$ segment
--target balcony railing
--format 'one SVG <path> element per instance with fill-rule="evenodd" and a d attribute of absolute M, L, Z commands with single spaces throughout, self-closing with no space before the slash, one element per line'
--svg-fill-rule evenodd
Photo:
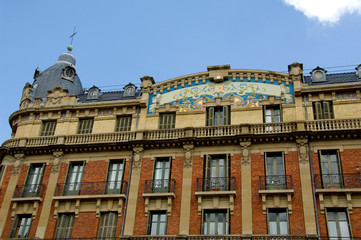
<path fill-rule="evenodd" d="M 144 193 L 170 193 L 175 191 L 175 179 L 158 179 L 154 180 L 145 180 Z"/>
<path fill-rule="evenodd" d="M 292 176 L 290 175 L 269 175 L 265 176 L 260 176 L 259 179 L 259 184 L 260 190 L 276 190 L 289 189 L 293 189 Z"/>
<path fill-rule="evenodd" d="M 235 177 L 215 177 L 211 178 L 197 178 L 197 192 L 204 191 L 234 191 L 236 187 L 236 181 Z"/>
<path fill-rule="evenodd" d="M 250 240 L 279 240 L 277 239 L 286 240 L 318 240 L 317 236 L 293 235 L 252 235 L 254 236 L 246 235 L 156 235 L 158 236 L 152 235 L 131 235 L 133 236 L 125 235 L 127 236 L 114 237 L 100 238 L 102 237 L 76 238 L 60 238 L 63 240 L 123 240 L 207 240 L 214 239 L 223 240 L 221 239 L 230 240 L 243 240 L 241 239 Z M 361 240 L 361 238 L 349 237 L 351 238 L 325 238 L 321 237 L 322 240 Z M 39 240 L 54 240 L 50 238 L 45 239 L 41 239 L 37 238 Z"/>
<path fill-rule="evenodd" d="M 57 186 L 55 192 L 55 196 L 64 196 L 85 195 L 92 195 L 115 194 L 125 194 L 127 187 L 127 182 L 125 181 L 108 181 L 106 182 L 77 182 L 71 183 L 57 184 Z"/>
<path fill-rule="evenodd" d="M 345 173 L 343 174 L 319 174 L 315 175 L 314 182 L 315 180 L 315 186 L 317 189 L 338 188 L 361 188 L 361 175 L 357 173 Z"/>
<path fill-rule="evenodd" d="M 221 137 L 242 135 L 247 134 L 262 135 L 288 133 L 300 131 L 319 132 L 326 131 L 349 130 L 361 129 L 361 119 L 326 119 L 322 120 L 318 120 L 294 122 L 261 123 L 255 124 L 228 125 L 224 126 L 204 127 L 176 129 L 154 130 L 121 132 L 90 134 L 81 134 L 62 136 L 51 136 L 24 138 L 16 138 L 5 141 L 1 147 L 13 148 L 18 147 L 32 147 L 54 145 L 96 144 L 99 143 L 109 143 L 126 142 L 138 140 L 163 140 L 167 139 Z"/>
<path fill-rule="evenodd" d="M 36 197 L 43 197 L 43 196 L 45 192 L 45 185 L 41 184 L 28 184 L 26 185 L 17 185 L 14 192 L 13 198 L 19 198 Z"/>

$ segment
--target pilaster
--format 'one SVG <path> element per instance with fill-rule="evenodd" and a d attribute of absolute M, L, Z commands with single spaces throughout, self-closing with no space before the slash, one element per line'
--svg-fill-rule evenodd
<path fill-rule="evenodd" d="M 252 229 L 252 198 L 251 175 L 251 155 L 250 151 L 251 147 L 251 142 L 240 142 L 241 152 L 241 190 L 242 212 L 242 234 L 252 234 L 253 230 Z"/>

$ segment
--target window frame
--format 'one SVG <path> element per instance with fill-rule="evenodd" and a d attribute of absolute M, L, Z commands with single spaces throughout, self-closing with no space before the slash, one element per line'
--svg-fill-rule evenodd
<path fill-rule="evenodd" d="M 63 196 L 72 196 L 79 195 L 81 189 L 81 185 L 84 174 L 85 166 L 85 161 L 77 161 L 73 162 L 69 162 L 64 186 L 63 191 Z M 80 181 L 72 182 L 70 182 L 69 178 L 70 176 L 69 172 L 72 167 L 76 164 L 80 165 L 79 166 L 82 164 L 82 168 L 81 172 Z M 75 185 L 70 188 L 75 188 L 75 190 L 69 190 L 68 188 L 68 184 L 72 184 Z M 76 179 L 80 180 L 79 179 L 79 176 L 80 172 L 77 172 Z"/>
<path fill-rule="evenodd" d="M 117 116 L 116 119 L 115 132 L 118 132 L 131 131 L 132 121 L 132 117 L 131 115 L 127 115 L 125 116 Z"/>
<path fill-rule="evenodd" d="M 287 187 L 286 171 L 285 160 L 285 156 L 284 152 L 265 152 L 264 154 L 265 174 L 265 185 L 266 189 L 286 189 Z M 281 156 L 282 162 L 282 174 L 278 174 L 278 168 L 277 158 Z M 276 171 L 277 174 L 271 174 L 270 175 L 268 166 L 270 165 L 274 166 L 273 167 L 273 171 Z M 268 164 L 268 160 L 272 158 L 273 162 L 272 164 Z M 272 179 L 271 181 L 273 182 L 269 183 L 270 179 Z"/>
<path fill-rule="evenodd" d="M 275 213 L 277 213 L 277 218 L 279 218 L 279 213 L 285 213 L 287 218 L 287 233 L 280 233 L 281 227 L 280 222 L 281 224 L 281 220 L 276 220 L 277 229 L 277 233 L 271 235 L 289 235 L 290 233 L 289 216 L 288 208 L 267 208 L 267 233 L 270 234 L 270 212 Z"/>
<path fill-rule="evenodd" d="M 318 101 L 312 103 L 313 113 L 314 120 L 330 119 L 334 119 L 334 115 L 333 102 L 331 101 Z"/>
<path fill-rule="evenodd" d="M 98 229 L 97 239 L 98 238 L 115 238 L 116 234 L 117 227 L 118 221 L 118 213 L 116 212 L 102 212 L 100 218 Z M 110 220 L 112 224 L 108 224 L 109 222 Z"/>
<path fill-rule="evenodd" d="M 158 125 L 159 129 L 163 130 L 170 129 L 174 129 L 175 127 L 176 117 L 176 113 L 174 112 L 172 113 L 168 112 L 166 113 L 159 113 L 159 121 Z"/>
<path fill-rule="evenodd" d="M 172 167 L 172 157 L 159 157 L 154 159 L 152 177 L 152 181 L 151 192 L 154 193 L 159 193 L 169 192 L 170 188 L 170 183 Z M 163 162 L 162 170 L 161 171 L 162 178 L 156 178 L 157 166 L 158 161 L 159 162 Z M 168 161 L 168 169 L 164 166 Z M 160 180 L 160 186 L 159 184 L 156 180 Z M 168 172 L 168 174 L 165 173 L 166 169 Z M 168 182 L 165 181 L 168 180 Z"/>
<path fill-rule="evenodd" d="M 75 214 L 73 213 L 59 213 L 58 216 L 58 220 L 56 230 L 54 236 L 55 239 L 62 238 L 71 238 L 74 224 Z M 64 224 L 64 222 L 68 224 L 65 226 L 60 226 Z"/>
<path fill-rule="evenodd" d="M 124 176 L 125 164 L 126 160 L 124 159 L 120 159 L 118 160 L 110 160 L 108 164 L 105 186 L 104 190 L 104 194 L 120 194 L 122 191 L 122 185 Z M 111 172 L 111 168 L 113 165 L 114 164 L 121 164 L 122 166 L 121 174 L 118 167 L 117 170 L 115 174 L 115 181 L 110 181 L 109 177 L 112 176 Z M 111 183 L 112 182 L 119 182 L 119 189 L 116 188 L 114 189 L 109 188 L 109 183 Z M 120 181 L 119 179 L 120 177 Z"/>
<path fill-rule="evenodd" d="M 19 237 L 15 235 L 18 235 L 22 227 L 22 220 L 24 219 L 28 219 L 24 221 L 31 221 L 27 224 L 26 222 L 25 225 L 26 236 L 19 238 L 28 238 L 28 236 L 30 232 L 32 220 L 32 215 L 30 214 L 16 214 L 10 231 L 9 238 L 17 238 Z"/>
<path fill-rule="evenodd" d="M 47 121 L 42 121 L 42 124 L 41 129 L 39 135 L 42 136 L 54 136 L 56 128 L 57 122 L 56 120 L 51 120 Z"/>
<path fill-rule="evenodd" d="M 226 191 L 230 189 L 230 167 L 231 169 L 230 163 L 231 157 L 230 159 L 230 154 L 207 154 L 209 155 L 204 155 L 203 177 L 204 180 L 203 185 L 203 191 L 208 191 L 217 189 L 219 190 Z M 221 172 L 219 168 L 220 168 L 219 161 L 220 159 L 224 159 L 224 172 L 223 170 L 224 177 L 220 177 Z M 216 176 L 213 176 L 212 172 L 213 166 L 213 160 L 217 161 L 218 159 L 218 163 L 216 163 Z M 222 179 L 219 178 L 224 178 L 225 180 L 222 187 Z"/>
<path fill-rule="evenodd" d="M 39 191 L 40 193 L 44 172 L 45 172 L 46 164 L 44 163 L 31 163 L 28 169 L 22 193 L 22 197 L 38 197 Z M 31 173 L 40 165 L 41 169 L 39 173 L 35 172 Z M 32 176 L 36 176 L 35 181 L 37 183 L 34 183 L 33 179 L 31 179 L 31 183 L 29 183 L 31 175 Z"/>
<path fill-rule="evenodd" d="M 167 235 L 168 214 L 167 211 L 149 211 L 148 213 L 147 222 L 147 226 L 146 235 Z M 152 234 L 152 232 L 153 220 L 152 222 L 153 215 L 158 215 L 158 219 L 160 219 L 160 215 L 164 215 L 165 217 L 165 221 L 163 222 L 160 221 L 162 220 L 157 221 L 157 227 L 156 233 L 158 233 L 158 234 Z M 164 234 L 159 234 L 159 231 L 160 225 L 161 223 L 165 223 L 164 230 Z"/>
<path fill-rule="evenodd" d="M 91 134 L 93 129 L 94 122 L 94 118 L 80 118 L 78 122 L 77 134 Z M 83 126 L 86 125 L 86 127 Z"/>
<path fill-rule="evenodd" d="M 340 153 L 338 149 L 331 149 L 329 150 L 319 150 L 318 153 L 320 169 L 321 177 L 322 184 L 323 188 L 331 187 L 335 187 L 342 188 L 344 187 L 343 175 L 341 159 Z M 335 154 L 331 154 L 335 156 L 336 156 L 337 166 L 337 173 L 334 173 L 334 168 L 332 167 L 331 156 L 330 152 Z M 325 171 L 326 171 L 323 165 L 323 156 L 325 156 L 326 154 L 328 169 L 327 167 L 328 171 L 326 174 Z M 329 171 L 332 170 L 331 172 Z M 333 177 L 331 176 L 334 175 Z M 327 180 L 328 177 L 328 182 Z M 329 183 L 324 183 L 327 182 Z"/>
<path fill-rule="evenodd" d="M 231 125 L 231 107 L 228 105 L 224 106 L 220 106 L 210 107 L 206 107 L 206 126 L 222 126 Z"/>
<path fill-rule="evenodd" d="M 351 239 L 353 235 L 352 234 L 352 230 L 351 223 L 348 210 L 345 208 L 325 208 L 325 213 L 326 225 L 328 237 L 329 239 L 336 240 L 345 238 L 349 238 Z M 349 233 L 349 237 L 345 237 L 339 236 L 340 223 L 338 219 L 338 221 L 336 224 L 336 229 L 338 236 L 336 237 L 330 236 L 329 216 L 329 212 L 333 212 L 336 213 L 344 212 L 346 216 L 347 224 Z"/>
<path fill-rule="evenodd" d="M 226 209 L 214 209 L 216 210 L 210 209 L 202 209 L 201 230 L 201 234 L 204 235 L 226 235 L 230 233 L 230 225 L 231 227 L 230 220 L 230 213 L 228 208 Z M 216 214 L 214 223 L 215 225 L 215 230 L 215 234 L 209 234 L 210 224 L 212 222 L 205 222 L 205 214 Z M 219 234 L 218 231 L 218 226 L 216 226 L 216 225 L 218 222 L 218 214 L 222 214 L 220 213 L 225 214 L 225 222 L 223 222 L 223 230 L 226 232 Z M 205 224 L 207 224 L 207 228 L 205 230 Z M 207 231 L 208 233 L 204 232 Z"/>
<path fill-rule="evenodd" d="M 282 105 L 283 104 L 276 104 L 272 105 L 263 105 L 263 122 L 266 123 L 272 123 L 283 122 Z M 271 122 L 267 121 L 267 110 L 271 110 Z M 278 116 L 276 115 L 275 114 L 275 110 L 279 110 L 279 121 L 277 121 L 275 120 L 275 116 Z"/>

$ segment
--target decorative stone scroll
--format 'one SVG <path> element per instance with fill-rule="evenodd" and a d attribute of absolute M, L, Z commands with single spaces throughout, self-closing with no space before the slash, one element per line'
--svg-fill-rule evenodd
<path fill-rule="evenodd" d="M 63 158 L 64 154 L 62 151 L 57 151 L 53 152 L 53 164 L 51 172 L 52 173 L 54 174 L 59 172 Z"/>
<path fill-rule="evenodd" d="M 29 83 L 27 82 L 24 87 L 23 90 L 22 96 L 20 102 L 20 109 L 21 109 L 25 108 L 30 101 L 30 94 L 32 90 L 33 86 Z"/>
<path fill-rule="evenodd" d="M 194 145 L 183 145 L 184 153 L 184 166 L 185 168 L 189 168 L 192 167 L 193 159 L 193 153 Z"/>
<path fill-rule="evenodd" d="M 136 147 L 134 148 L 133 149 L 134 153 L 133 162 L 133 166 L 134 170 L 139 170 L 141 166 L 141 162 L 143 153 L 143 147 Z"/>
<path fill-rule="evenodd" d="M 16 153 L 18 154 L 14 154 L 15 162 L 14 161 L 14 166 L 13 170 L 12 175 L 18 175 L 22 166 L 25 161 L 25 154 L 23 153 Z"/>
<path fill-rule="evenodd" d="M 249 166 L 251 163 L 251 159 L 250 148 L 251 142 L 240 142 L 241 150 L 241 154 L 242 158 L 241 163 L 243 166 Z"/>
<path fill-rule="evenodd" d="M 302 139 L 300 140 L 296 140 L 297 147 L 298 151 L 299 161 L 302 165 L 303 164 L 309 163 L 308 146 L 308 140 L 306 139 Z"/>

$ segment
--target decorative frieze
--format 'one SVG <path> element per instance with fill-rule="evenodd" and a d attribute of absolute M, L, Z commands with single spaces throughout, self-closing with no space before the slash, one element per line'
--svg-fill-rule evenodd
<path fill-rule="evenodd" d="M 241 164 L 244 166 L 249 166 L 251 163 L 251 159 L 250 155 L 251 157 L 250 150 L 251 142 L 240 142 L 241 149 L 241 153 L 242 157 Z"/>
<path fill-rule="evenodd" d="M 184 155 L 184 167 L 186 168 L 188 168 L 192 167 L 193 159 L 193 153 L 194 145 L 183 145 Z"/>

